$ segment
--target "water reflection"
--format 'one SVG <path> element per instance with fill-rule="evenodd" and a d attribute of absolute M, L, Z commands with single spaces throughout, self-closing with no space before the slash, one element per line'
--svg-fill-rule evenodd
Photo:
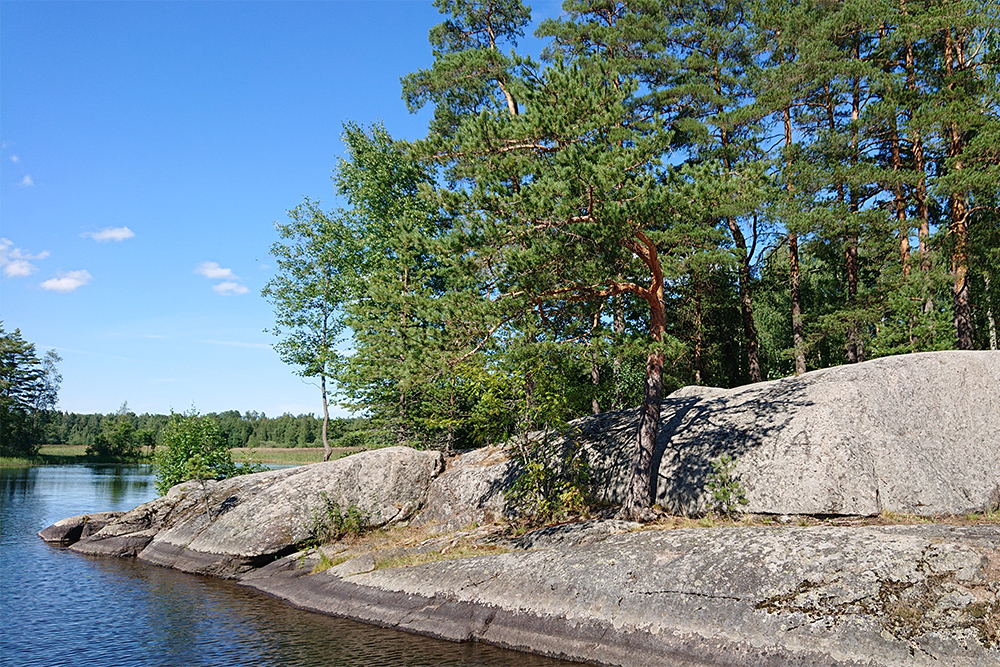
<path fill-rule="evenodd" d="M 36 470 L 35 468 L 25 468 L 21 469 L 10 469 L 8 474 L 4 474 L 0 479 L 0 497 L 6 501 L 11 502 L 22 498 L 33 490 Z"/>
<path fill-rule="evenodd" d="M 0 637 L 0 662 L 11 667 L 109 665 L 144 667 L 208 666 L 371 667 L 552 667 L 568 663 L 502 650 L 479 644 L 453 644 L 305 612 L 230 582 L 154 567 L 129 559 L 91 558 L 40 542 L 34 532 L 60 518 L 89 511 L 126 510 L 156 496 L 148 466 L 65 466 L 0 471 L 0 615 L 19 622 L 5 625 Z"/>
<path fill-rule="evenodd" d="M 100 495 L 105 497 L 113 503 L 119 503 L 127 497 L 135 495 L 147 495 L 153 489 L 152 472 L 152 466 L 146 465 L 87 465 L 86 467 L 91 470 L 93 483 L 97 488 Z"/>

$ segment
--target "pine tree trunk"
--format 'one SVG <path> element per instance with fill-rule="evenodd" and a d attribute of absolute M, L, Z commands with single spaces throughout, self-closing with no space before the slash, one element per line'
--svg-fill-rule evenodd
<path fill-rule="evenodd" d="M 657 349 L 648 355 L 643 400 L 640 410 L 640 419 L 637 437 L 637 447 L 625 503 L 623 510 L 625 515 L 633 520 L 641 519 L 648 508 L 651 500 L 652 462 L 659 425 L 663 386 L 662 382 L 664 361 L 663 352 Z"/>
<path fill-rule="evenodd" d="M 614 393 L 614 409 L 620 409 L 624 407 L 622 384 L 622 369 L 623 361 L 620 347 L 621 339 L 625 331 L 625 321 L 623 297 L 621 295 L 613 297 L 613 318 L 612 329 L 615 336 L 615 354 L 613 360 L 613 369 L 615 386 Z"/>
<path fill-rule="evenodd" d="M 851 220 L 847 234 L 845 252 L 845 265 L 848 289 L 847 300 L 849 310 L 853 311 L 856 306 L 859 277 L 858 252 L 859 236 L 854 229 L 854 223 L 861 209 L 855 187 L 849 186 L 850 195 L 849 209 Z M 863 348 L 860 339 L 860 334 L 855 313 L 850 312 L 847 333 L 846 355 L 849 363 L 858 363 L 864 360 Z M 860 79 L 855 76 L 852 94 L 852 118 L 850 163 L 852 167 L 856 167 L 858 160 L 858 133 L 856 124 L 860 117 Z M 860 61 L 860 44 L 856 41 L 854 57 Z"/>
<path fill-rule="evenodd" d="M 762 376 L 759 354 L 759 342 L 754 320 L 751 291 L 751 276 L 750 265 L 751 261 L 744 236 L 735 219 L 728 217 L 727 222 L 734 239 L 738 254 L 738 283 L 743 330 L 746 346 L 749 378 L 752 383 L 761 382 Z"/>
<path fill-rule="evenodd" d="M 919 128 L 914 127 L 911 131 L 911 140 L 913 159 L 913 168 L 917 178 L 914 190 L 914 197 L 918 229 L 918 249 L 920 257 L 920 268 L 927 291 L 923 307 L 924 314 L 930 314 L 934 309 L 934 297 L 930 287 L 929 275 L 931 268 L 930 248 L 929 213 L 923 138 Z M 912 93 L 917 92 L 913 43 L 907 42 L 905 50 L 905 65 L 908 91 Z M 915 112 L 911 109 L 911 121 Z M 901 5 L 905 14 L 905 3 Z"/>
<path fill-rule="evenodd" d="M 703 283 L 699 278 L 695 277 L 694 281 L 695 319 L 695 334 L 693 362 L 694 377 L 696 385 L 702 385 L 704 333 L 703 330 L 703 302 L 702 295 Z"/>
<path fill-rule="evenodd" d="M 909 239 L 910 229 L 906 214 L 905 192 L 901 178 L 902 170 L 902 162 L 900 152 L 900 145 L 895 115 L 893 116 L 890 129 L 890 142 L 891 166 L 897 178 L 893 188 L 894 203 L 899 239 L 900 258 L 904 280 L 909 277 L 910 243 Z"/>
<path fill-rule="evenodd" d="M 598 415 L 601 411 L 597 395 L 597 391 L 600 384 L 600 371 L 596 352 L 594 352 L 592 356 L 590 373 L 592 385 L 594 389 L 594 395 L 592 398 L 592 414 Z"/>
<path fill-rule="evenodd" d="M 954 192 L 949 196 L 950 232 L 953 238 L 954 248 L 952 258 L 953 290 L 953 306 L 957 345 L 959 349 L 968 350 L 974 349 L 970 291 L 968 281 L 968 195 L 964 192 Z M 947 28 L 944 35 L 946 75 L 950 80 L 956 69 L 965 69 L 965 56 L 962 43 L 954 39 L 951 28 Z M 952 121 L 947 125 L 948 157 L 953 159 L 951 169 L 957 173 L 965 167 L 960 160 L 954 159 L 960 156 L 964 147 L 963 132 L 956 122 Z M 949 90 L 954 90 L 954 83 L 948 83 Z"/>
<path fill-rule="evenodd" d="M 749 379 L 753 383 L 761 382 L 762 377 L 759 353 L 759 341 L 754 321 L 751 290 L 751 272 L 750 268 L 752 257 L 747 247 L 746 240 L 735 218 L 729 216 L 726 221 L 736 246 L 739 264 L 738 273 L 738 282 L 743 330 L 746 346 Z M 723 164 L 728 173 L 731 169 L 730 161 L 726 151 L 730 142 L 728 133 L 724 129 L 720 131 L 720 143 L 723 148 Z M 721 97 L 721 88 L 716 80 L 716 91 Z M 716 111 L 721 114 L 725 111 L 720 107 Z"/>
<path fill-rule="evenodd" d="M 802 309 L 800 283 L 800 272 L 798 246 L 798 234 L 790 231 L 788 235 L 789 248 L 790 286 L 790 291 L 792 310 L 792 322 L 793 344 L 796 376 L 805 373 L 807 369 L 805 355 L 805 342 L 802 318 Z M 790 169 L 791 163 L 790 148 L 792 144 L 792 138 L 790 109 L 787 105 L 783 111 L 786 152 L 790 152 L 786 158 L 786 164 Z M 793 186 L 790 180 L 785 186 L 790 194 L 793 190 Z"/>
<path fill-rule="evenodd" d="M 636 452 L 621 515 L 634 520 L 640 520 L 648 518 L 653 476 L 652 461 L 658 433 L 662 400 L 664 356 L 660 347 L 666 327 L 663 280 L 663 273 L 655 245 L 641 233 L 637 235 L 646 249 L 640 249 L 640 255 L 651 272 L 650 288 L 642 294 L 650 309 L 650 337 L 655 345 L 647 357 L 645 385 L 636 440 Z"/>
<path fill-rule="evenodd" d="M 950 197 L 950 212 L 951 220 L 950 229 L 955 245 L 952 258 L 952 270 L 954 278 L 953 289 L 953 307 L 958 349 L 967 350 L 974 349 L 971 303 L 968 275 L 968 267 L 969 261 L 967 244 L 968 238 L 967 222 L 968 214 L 968 205 L 965 193 L 956 193 Z"/>
<path fill-rule="evenodd" d="M 790 275 L 790 284 L 792 307 L 792 325 L 795 367 L 796 376 L 807 372 L 805 353 L 805 341 L 802 314 L 800 284 L 800 271 L 798 249 L 798 238 L 796 233 L 789 233 L 788 237 L 789 245 Z"/>

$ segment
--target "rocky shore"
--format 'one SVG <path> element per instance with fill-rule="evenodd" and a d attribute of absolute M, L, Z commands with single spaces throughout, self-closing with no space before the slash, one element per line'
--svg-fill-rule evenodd
<path fill-rule="evenodd" d="M 447 460 L 439 453 L 396 447 L 363 452 L 335 461 L 217 481 L 193 480 L 127 513 L 97 513 L 68 518 L 38 533 L 41 538 L 87 555 L 128 557 L 189 572 L 232 578 L 303 608 L 456 641 L 477 640 L 525 651 L 605 665 L 821 665 L 997 667 L 1000 663 L 1000 524 L 994 519 L 912 525 L 866 525 L 748 526 L 662 530 L 611 519 L 546 527 L 512 539 L 489 527 L 515 511 L 505 492 L 522 471 L 509 446 L 484 448 Z M 960 515 L 996 511 L 1000 498 L 1000 353 L 943 352 L 900 356 L 729 390 L 687 387 L 665 399 L 655 462 L 657 505 L 677 515 L 698 515 L 707 509 L 706 479 L 712 460 L 724 453 L 736 457 L 750 512 L 766 516 Z M 564 434 L 531 434 L 519 443 L 557 461 L 569 450 L 585 458 L 591 470 L 591 496 L 611 506 L 620 500 L 634 438 L 635 410 L 579 419 Z M 373 528 L 413 531 L 422 538 L 388 546 L 374 537 L 312 547 L 317 511 L 328 502 L 364 513 Z M 455 559 L 458 542 L 473 547 Z"/>
<path fill-rule="evenodd" d="M 370 556 L 310 575 L 318 555 L 286 557 L 245 576 L 240 582 L 306 609 L 455 641 L 479 640 L 508 648 L 601 665 L 847 666 L 918 665 L 985 667 L 1000 665 L 1000 526 L 957 527 L 925 525 L 874 527 L 748 527 L 633 532 L 608 535 L 581 545 L 568 538 L 579 526 L 537 541 L 531 550 L 375 570 Z"/>

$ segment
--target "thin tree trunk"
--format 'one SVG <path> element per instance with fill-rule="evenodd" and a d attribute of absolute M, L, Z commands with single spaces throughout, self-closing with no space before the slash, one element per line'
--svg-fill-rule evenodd
<path fill-rule="evenodd" d="M 622 367 L 623 361 L 620 347 L 621 339 L 625 331 L 625 322 L 623 296 L 620 295 L 613 297 L 613 318 L 612 329 L 615 336 L 615 354 L 613 360 L 613 368 L 615 387 L 614 392 L 614 409 L 620 409 L 624 407 L 622 384 Z"/>
<path fill-rule="evenodd" d="M 955 245 L 952 258 L 954 313 L 958 349 L 969 350 L 974 349 L 970 291 L 968 277 L 968 268 L 969 260 L 967 244 L 968 234 L 967 226 L 968 210 L 967 200 L 964 193 L 954 193 L 950 199 L 950 207 L 951 219 L 950 230 L 954 238 Z"/>
<path fill-rule="evenodd" d="M 789 231 L 788 236 L 789 247 L 790 287 L 792 311 L 792 322 L 793 344 L 796 376 L 806 372 L 805 345 L 800 284 L 800 271 L 797 233 Z M 787 105 L 783 110 L 784 134 L 786 153 L 786 164 L 790 169 L 791 163 L 790 148 L 792 144 L 792 138 L 790 109 Z M 785 184 L 790 197 L 794 188 L 790 180 Z"/>
<path fill-rule="evenodd" d="M 849 310 L 853 311 L 856 306 L 859 277 L 858 252 L 859 235 L 854 228 L 860 209 L 857 188 L 849 185 L 849 210 L 851 219 L 847 233 L 845 252 L 845 266 L 847 275 L 848 293 L 847 301 Z M 852 168 L 856 166 L 858 161 L 858 132 L 856 124 L 860 117 L 860 77 L 854 77 L 852 91 L 851 164 Z M 851 311 L 847 332 L 846 354 L 849 363 L 857 363 L 863 361 L 864 357 L 856 315 Z M 860 61 L 859 44 L 856 40 L 854 58 Z"/>
<path fill-rule="evenodd" d="M 800 273 L 797 233 L 789 233 L 790 286 L 792 305 L 792 325 L 795 367 L 795 375 L 801 375 L 807 371 L 805 352 L 805 341 L 801 302 Z"/>
<path fill-rule="evenodd" d="M 734 218 L 726 218 L 737 249 L 738 259 L 738 283 L 743 331 L 746 343 L 749 378 L 752 383 L 760 382 L 762 378 L 759 354 L 759 342 L 754 320 L 751 291 L 751 285 L 750 258 L 745 238 Z"/>
<path fill-rule="evenodd" d="M 703 283 L 699 277 L 694 276 L 695 310 L 695 339 L 693 365 L 694 375 L 696 385 L 703 385 L 703 379 L 702 374 L 703 368 L 703 347 L 704 343 L 703 322 L 703 304 L 702 295 Z"/>
<path fill-rule="evenodd" d="M 324 452 L 323 457 L 323 461 L 329 461 L 332 455 L 332 449 L 328 441 L 328 429 L 329 419 L 328 402 L 326 384 L 326 378 L 324 374 L 321 374 L 321 389 L 323 412 L 323 420 L 321 430 L 321 436 Z"/>
<path fill-rule="evenodd" d="M 594 389 L 594 395 L 592 398 L 592 414 L 599 415 L 601 411 L 597 395 L 597 391 L 600 384 L 600 371 L 596 352 L 592 353 L 591 370 L 590 372 L 592 385 Z"/>
<path fill-rule="evenodd" d="M 752 383 L 760 382 L 762 377 L 759 353 L 759 340 L 754 321 L 751 288 L 751 253 L 748 249 L 745 237 L 735 217 L 727 217 L 726 222 L 737 248 L 738 270 L 738 283 L 743 330 L 746 346 L 749 378 Z M 729 135 L 723 128 L 720 132 L 720 142 L 723 148 L 723 164 L 727 172 L 731 171 L 730 160 L 726 152 L 729 144 Z M 721 89 L 716 81 L 716 92 L 721 95 Z M 721 114 L 724 110 L 720 107 L 717 111 Z"/>
<path fill-rule="evenodd" d="M 894 184 L 894 203 L 899 239 L 900 258 L 904 280 L 909 277 L 910 251 L 910 228 L 906 215 L 905 192 L 901 178 L 902 170 L 902 164 L 899 138 L 895 116 L 892 120 L 890 131 L 890 145 L 892 168 L 896 175 L 897 180 Z"/>
<path fill-rule="evenodd" d="M 930 238 L 928 198 L 926 180 L 926 166 L 922 133 L 918 127 L 912 127 L 911 138 L 913 158 L 913 168 L 916 174 L 916 181 L 914 189 L 914 197 L 918 229 L 918 249 L 920 257 L 920 266 L 924 282 L 927 287 L 927 294 L 923 306 L 923 311 L 926 315 L 934 310 L 934 297 L 930 287 L 929 275 L 932 266 L 929 243 Z M 907 81 L 907 89 L 912 93 L 917 92 L 913 43 L 907 42 L 905 50 L 905 65 Z M 905 14 L 905 2 L 903 8 Z"/>

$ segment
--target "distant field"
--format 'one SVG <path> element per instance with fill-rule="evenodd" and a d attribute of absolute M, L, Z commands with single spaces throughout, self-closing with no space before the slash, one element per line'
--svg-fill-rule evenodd
<path fill-rule="evenodd" d="M 297 465 L 321 462 L 323 458 L 323 447 L 316 448 L 233 448 L 231 451 L 235 462 L 246 461 L 250 452 L 253 459 L 263 463 Z M 361 450 L 363 448 L 333 448 L 332 460 Z"/>
<path fill-rule="evenodd" d="M 38 457 L 30 459 L 15 457 L 0 457 L 0 467 L 25 467 L 50 464 L 67 464 L 85 462 L 86 445 L 41 445 Z"/>
<path fill-rule="evenodd" d="M 41 456 L 84 456 L 88 445 L 63 445 L 41 445 L 39 452 Z"/>
<path fill-rule="evenodd" d="M 323 457 L 323 447 L 316 448 L 235 448 L 231 450 L 234 462 L 246 461 L 250 452 L 254 460 L 264 463 L 284 465 L 299 465 L 320 462 Z M 23 467 L 52 464 L 86 463 L 86 445 L 41 445 L 38 458 L 27 459 L 21 458 L 0 457 L 0 467 Z M 331 459 L 335 459 L 361 450 L 363 448 L 334 448 Z"/>

